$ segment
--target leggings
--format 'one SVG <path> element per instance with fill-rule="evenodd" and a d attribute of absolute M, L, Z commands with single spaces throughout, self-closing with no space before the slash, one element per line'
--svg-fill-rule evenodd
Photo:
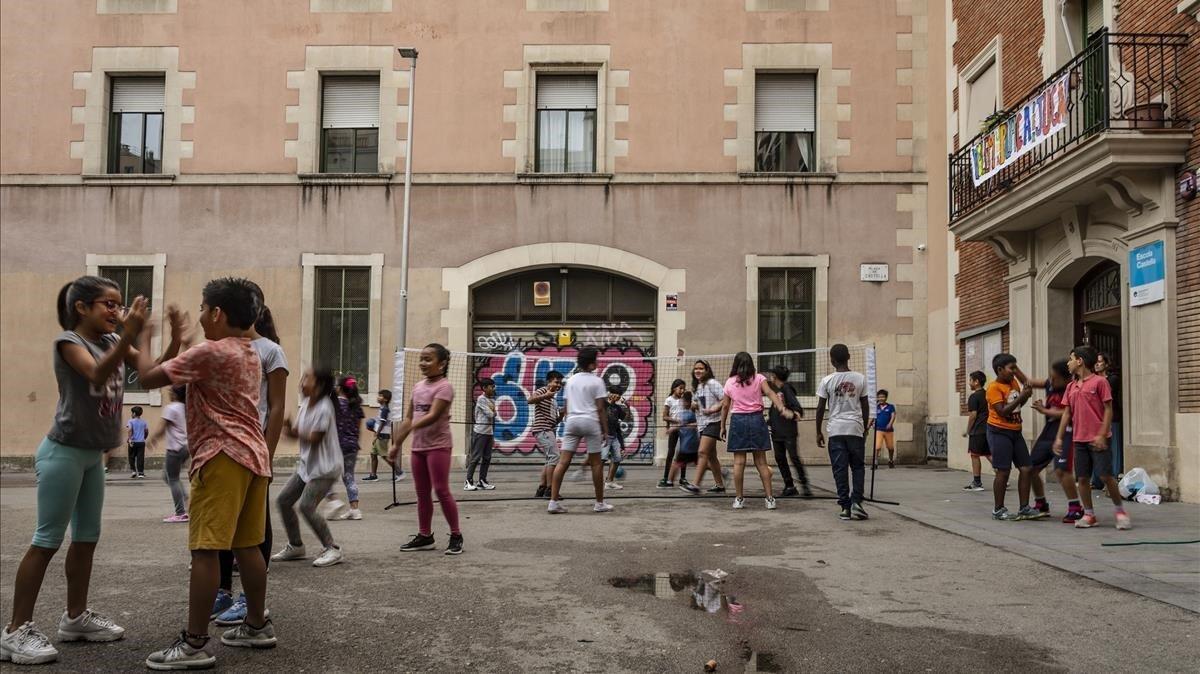
<path fill-rule="evenodd" d="M 419 534 L 426 536 L 432 535 L 433 502 L 430 491 L 436 494 L 441 505 L 442 512 L 450 528 L 451 534 L 460 534 L 458 509 L 449 485 L 451 454 L 451 448 L 433 449 L 412 451 L 410 458 L 410 466 L 418 503 Z"/>
<path fill-rule="evenodd" d="M 219 588 L 227 590 L 232 590 L 232 574 L 235 557 L 231 550 L 221 550 L 219 554 L 220 579 Z M 272 531 L 272 525 L 270 515 L 269 499 L 263 504 L 266 509 L 266 515 L 263 542 L 258 546 L 264 557 L 266 567 L 269 568 L 273 540 Z"/>
<path fill-rule="evenodd" d="M 307 483 L 294 473 L 280 492 L 276 501 L 289 543 L 295 548 L 303 545 L 295 506 L 299 501 L 299 510 L 325 549 L 335 546 L 334 541 L 326 520 L 317 511 L 317 506 L 336 480 L 334 476 L 311 478 Z"/>
<path fill-rule="evenodd" d="M 673 464 L 679 437 L 679 428 L 672 428 L 668 434 L 668 451 L 664 467 L 663 481 L 668 480 L 671 468 Z"/>
<path fill-rule="evenodd" d="M 128 458 L 129 468 L 132 473 L 140 474 L 144 474 L 145 460 L 145 442 L 133 442 L 128 444 Z"/>
<path fill-rule="evenodd" d="M 94 543 L 98 541 L 101 529 L 101 514 L 104 498 L 105 482 L 101 451 L 66 446 L 45 437 L 38 448 L 35 457 L 35 468 L 37 479 L 37 524 L 31 545 L 41 548 L 56 550 L 61 546 L 67 526 L 71 525 L 73 542 Z"/>
<path fill-rule="evenodd" d="M 349 451 L 343 449 L 343 467 L 342 480 L 347 493 L 347 500 L 351 502 L 355 502 L 359 501 L 359 491 L 354 472 L 356 467 L 358 451 L 357 448 Z"/>
<path fill-rule="evenodd" d="M 174 505 L 175 515 L 182 515 L 187 513 L 187 500 L 188 496 L 186 483 L 180 479 L 180 474 L 189 457 L 188 450 L 185 448 L 177 451 L 167 450 L 165 458 L 163 476 L 164 481 L 169 487 Z"/>

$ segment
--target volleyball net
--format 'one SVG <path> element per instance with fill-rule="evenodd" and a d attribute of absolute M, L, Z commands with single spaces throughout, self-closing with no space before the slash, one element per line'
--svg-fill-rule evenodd
<path fill-rule="evenodd" d="M 576 369 L 576 355 L 586 344 L 557 345 L 553 344 L 528 345 L 507 349 L 512 344 L 498 344 L 496 352 L 452 352 L 446 374 L 456 393 L 449 414 L 456 442 L 468 447 L 476 400 L 482 393 L 481 380 L 490 379 L 495 383 L 495 460 L 541 460 L 532 434 L 533 406 L 528 401 L 533 392 L 544 386 L 549 372 L 556 371 L 568 378 Z M 658 445 L 666 441 L 666 426 L 662 419 L 664 403 L 677 380 L 683 380 L 688 390 L 694 390 L 693 369 L 698 360 L 708 363 L 720 384 L 729 377 L 735 354 L 658 356 L 634 345 L 618 344 L 608 347 L 596 346 L 599 353 L 597 372 L 607 386 L 621 391 L 621 402 L 629 410 L 621 425 L 625 457 L 635 463 L 653 462 Z M 751 354 L 760 373 L 781 364 L 790 370 L 788 381 L 811 418 L 817 403 L 816 389 L 821 379 L 834 371 L 826 348 Z M 393 377 L 393 419 L 401 419 L 414 384 L 424 377 L 419 368 L 420 349 L 407 349 L 395 354 Z M 873 400 L 876 387 L 875 349 L 871 344 L 850 345 L 850 368 L 866 375 L 869 398 Z M 556 399 L 560 407 L 564 406 L 561 389 Z"/>

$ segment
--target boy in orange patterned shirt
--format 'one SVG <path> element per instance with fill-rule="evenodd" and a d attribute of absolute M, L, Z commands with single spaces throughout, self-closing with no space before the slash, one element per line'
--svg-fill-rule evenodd
<path fill-rule="evenodd" d="M 216 659 L 207 649 L 210 606 L 219 582 L 218 551 L 232 549 L 238 561 L 248 605 L 244 623 L 224 633 L 221 642 L 229 646 L 268 648 L 276 644 L 272 625 L 265 614 L 266 573 L 264 559 L 258 547 L 264 539 L 267 490 L 272 468 L 258 413 L 261 364 L 247 334 L 262 309 L 253 285 L 244 279 L 225 278 L 209 282 L 204 288 L 199 320 L 207 340 L 158 365 L 149 354 L 149 330 L 143 331 L 138 366 L 140 379 L 148 389 L 187 383 L 187 420 L 192 461 L 189 545 L 192 555 L 188 625 L 171 646 L 148 656 L 145 665 L 154 670 L 198 669 L 212 667 Z"/>

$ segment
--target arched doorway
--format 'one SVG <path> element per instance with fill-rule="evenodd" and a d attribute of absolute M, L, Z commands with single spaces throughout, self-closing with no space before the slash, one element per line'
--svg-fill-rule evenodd
<path fill-rule="evenodd" d="M 1121 359 L 1122 334 L 1121 313 L 1123 290 L 1120 265 L 1109 260 L 1098 263 L 1082 277 L 1074 287 L 1075 303 L 1075 344 L 1088 344 L 1109 356 L 1115 365 L 1119 366 Z"/>
<path fill-rule="evenodd" d="M 471 351 L 475 353 L 468 388 L 478 395 L 477 381 L 488 376 L 497 382 L 496 452 L 504 458 L 540 460 L 531 434 L 532 412 L 526 397 L 544 383 L 546 374 L 552 370 L 571 372 L 578 349 L 588 345 L 601 350 L 601 375 L 605 382 L 621 390 L 632 414 L 622 423 L 626 457 L 635 461 L 652 462 L 654 457 L 655 374 L 657 289 L 635 279 L 602 270 L 578 266 L 554 266 L 522 270 L 482 282 L 471 288 L 470 319 Z"/>

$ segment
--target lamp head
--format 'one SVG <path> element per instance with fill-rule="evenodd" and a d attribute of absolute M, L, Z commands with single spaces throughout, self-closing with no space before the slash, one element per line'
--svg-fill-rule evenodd
<path fill-rule="evenodd" d="M 418 50 L 415 48 L 398 48 L 398 52 L 403 58 L 414 59 L 418 58 Z"/>

